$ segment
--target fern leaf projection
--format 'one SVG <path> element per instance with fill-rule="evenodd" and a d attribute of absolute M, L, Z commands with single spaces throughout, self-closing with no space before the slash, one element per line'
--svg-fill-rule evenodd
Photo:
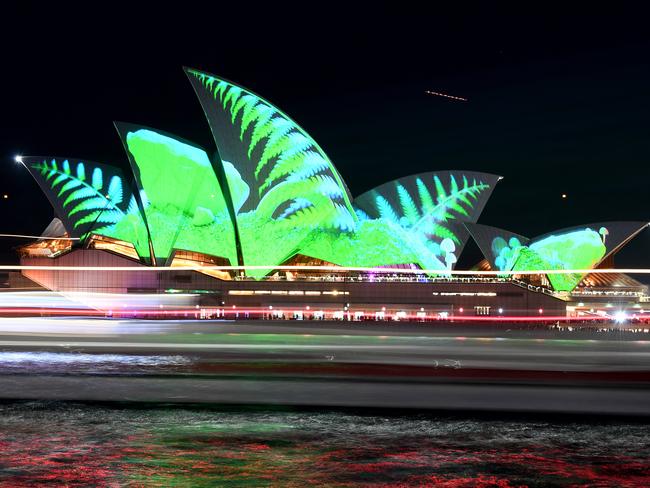
<path fill-rule="evenodd" d="M 446 244 L 441 248 L 442 242 L 448 240 L 452 242 L 455 249 L 463 246 L 467 236 L 467 231 L 457 223 L 462 220 L 472 222 L 477 219 L 497 179 L 492 175 L 473 173 L 464 174 L 447 172 L 422 174 L 400 179 L 381 186 L 358 197 L 354 202 L 359 209 L 358 213 L 367 215 L 371 219 L 379 219 L 394 228 L 400 228 L 404 233 L 405 243 L 411 246 L 416 255 L 420 255 L 419 264 L 430 266 L 441 266 L 431 259 L 435 257 L 440 261 L 449 252 L 444 250 L 451 245 Z"/>
<path fill-rule="evenodd" d="M 116 168 L 96 163 L 54 158 L 41 159 L 33 158 L 24 158 L 24 162 L 52 203 L 70 235 L 83 240 L 92 233 L 99 234 L 133 243 L 140 255 L 144 257 L 148 256 L 148 243 L 143 222 L 133 196 L 124 182 L 123 174 Z"/>
<path fill-rule="evenodd" d="M 303 226 L 307 228 L 329 228 L 348 231 L 353 229 L 357 220 L 346 188 L 339 174 L 323 151 L 311 137 L 285 114 L 264 99 L 240 87 L 207 74 L 192 70 L 187 70 L 210 120 L 221 158 L 234 164 L 251 188 L 251 195 L 243 210 L 260 210 L 260 217 L 281 221 L 295 227 Z"/>

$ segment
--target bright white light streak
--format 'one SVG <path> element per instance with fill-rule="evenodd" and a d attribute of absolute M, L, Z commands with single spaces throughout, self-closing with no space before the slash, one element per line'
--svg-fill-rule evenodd
<path fill-rule="evenodd" d="M 3 292 L 0 296 L 0 307 L 4 308 L 17 307 L 32 307 L 36 308 L 40 307 L 49 308 L 71 308 L 78 307 L 80 304 L 73 300 L 67 298 L 62 294 L 55 292 L 44 292 L 21 291 L 17 292 Z"/>
<path fill-rule="evenodd" d="M 95 293 L 83 292 L 48 292 L 40 291 L 36 292 L 26 291 L 18 292 L 4 292 L 0 294 L 0 309 L 17 308 L 32 308 L 63 309 L 73 310 L 82 307 L 103 310 L 113 309 L 121 311 L 129 311 L 133 309 L 143 310 L 150 308 L 157 307 L 161 304 L 173 307 L 180 307 L 194 305 L 197 295 L 188 293 L 158 294 L 160 293 L 140 294 Z"/>
<path fill-rule="evenodd" d="M 97 318 L 80 318 L 78 315 L 71 319 L 67 314 L 63 317 L 0 317 L 0 331 L 4 334 L 37 335 L 47 334 L 53 336 L 70 334 L 83 336 L 90 335 L 96 337 L 113 338 L 117 335 L 157 333 L 166 332 L 169 328 L 165 321 L 142 321 L 105 319 L 103 313 Z"/>
<path fill-rule="evenodd" d="M 0 265 L 0 270 L 33 271 L 130 271 L 134 272 L 145 271 L 153 272 L 164 271 L 222 271 L 255 270 L 326 271 L 335 273 L 348 272 L 361 272 L 372 273 L 377 275 L 392 274 L 438 275 L 442 277 L 454 275 L 461 276 L 488 276 L 562 274 L 614 274 L 618 273 L 633 274 L 650 274 L 650 268 L 641 269 L 629 268 L 613 269 L 572 269 L 560 270 L 556 269 L 542 270 L 525 270 L 495 271 L 420 269 L 359 267 L 283 265 L 228 266 L 147 266 L 134 264 L 133 266 L 43 266 L 21 265 Z"/>
<path fill-rule="evenodd" d="M 468 101 L 468 99 L 461 97 L 454 96 L 443 93 L 426 90 L 425 89 L 425 93 L 431 95 L 442 97 L 454 100 L 461 101 Z"/>
<path fill-rule="evenodd" d="M 118 310 L 127 311 L 135 309 L 139 310 L 143 310 L 165 306 L 180 307 L 194 305 L 196 296 L 195 294 L 182 293 L 166 294 L 123 294 L 101 293 L 73 292 L 61 292 L 61 294 L 70 300 L 88 307 L 100 310 Z"/>
<path fill-rule="evenodd" d="M 49 237 L 32 235 L 10 234 L 0 234 L 0 237 L 19 238 L 29 239 L 46 240 L 62 240 L 77 241 L 81 238 L 67 237 Z"/>

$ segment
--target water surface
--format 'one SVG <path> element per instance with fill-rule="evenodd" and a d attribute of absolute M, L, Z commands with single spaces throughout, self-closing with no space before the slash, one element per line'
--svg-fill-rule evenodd
<path fill-rule="evenodd" d="M 156 487 L 179 486 L 260 486 L 301 487 L 309 485 L 335 487 L 433 486 L 440 487 L 481 486 L 485 487 L 546 486 L 637 487 L 650 485 L 650 441 L 647 424 L 608 418 L 600 420 L 520 418 L 509 419 L 400 412 L 242 408 L 220 408 L 161 406 L 116 406 L 46 402 L 15 402 L 0 404 L 0 485 L 15 487 L 39 486 Z"/>

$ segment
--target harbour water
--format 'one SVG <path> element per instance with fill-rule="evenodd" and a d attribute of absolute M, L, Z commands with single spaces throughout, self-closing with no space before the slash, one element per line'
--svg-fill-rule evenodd
<path fill-rule="evenodd" d="M 650 486 L 650 439 L 647 422 L 617 417 L 553 417 L 492 416 L 411 411 L 340 410 L 252 407 L 218 407 L 138 404 L 101 404 L 30 401 L 0 403 L 0 486 L 15 487 L 61 486 L 131 487 L 240 486 L 296 487 L 313 486 L 344 487 L 432 486 L 439 487 L 538 487 L 545 486 L 635 487 Z"/>

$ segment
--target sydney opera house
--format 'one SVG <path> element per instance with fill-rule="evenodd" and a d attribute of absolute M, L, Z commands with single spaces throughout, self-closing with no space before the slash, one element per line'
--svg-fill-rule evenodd
<path fill-rule="evenodd" d="M 550 273 L 546 271 L 583 270 L 613 267 L 613 255 L 649 224 L 645 222 L 607 222 L 578 225 L 532 238 L 476 223 L 501 177 L 492 174 L 458 170 L 425 172 L 391 181 L 353 198 L 339 172 L 318 144 L 284 112 L 260 96 L 229 81 L 194 69 L 185 69 L 211 128 L 217 150 L 207 149 L 163 131 L 138 125 L 115 123 L 129 162 L 119 166 L 68 157 L 21 157 L 22 162 L 51 202 L 57 215 L 39 240 L 20 249 L 21 264 L 42 267 L 22 270 L 25 277 L 42 287 L 61 292 L 136 294 L 183 294 L 195 296 L 199 307 L 286 310 L 312 315 L 327 311 L 358 318 L 380 317 L 384 314 L 422 314 L 428 316 L 549 316 L 602 313 L 608 309 L 642 310 L 650 307 L 645 285 L 624 274 Z M 465 274 L 451 274 L 468 239 L 473 238 L 486 258 Z M 490 275 L 480 271 L 502 272 Z"/>

